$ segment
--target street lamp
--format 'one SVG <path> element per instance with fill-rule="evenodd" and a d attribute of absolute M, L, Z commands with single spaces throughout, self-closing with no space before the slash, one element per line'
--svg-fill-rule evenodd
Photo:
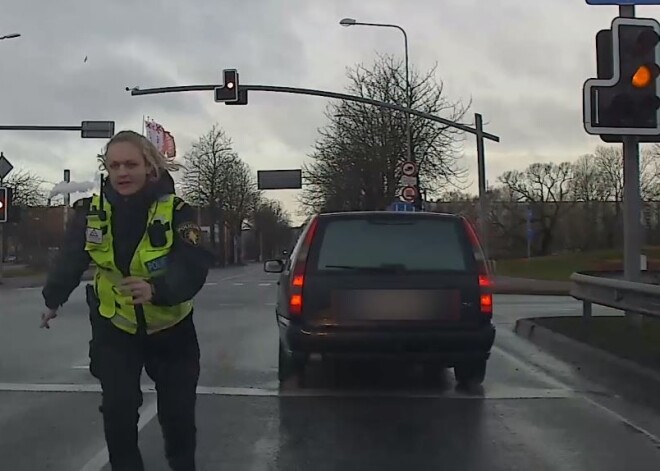
<path fill-rule="evenodd" d="M 0 40 L 10 39 L 17 38 L 21 36 L 21 34 L 17 33 L 11 33 L 11 34 L 0 36 Z"/>
<path fill-rule="evenodd" d="M 392 28 L 398 29 L 403 35 L 404 39 L 405 61 L 406 98 L 407 106 L 410 109 L 412 105 L 410 84 L 409 63 L 408 39 L 406 31 L 401 26 L 393 24 L 359 22 L 352 18 L 344 18 L 338 23 L 342 26 L 346 27 L 358 25 L 363 26 L 368 26 Z M 406 113 L 407 152 L 408 161 L 414 161 L 412 152 L 411 122 L 409 113 Z M 420 191 L 419 184 L 419 172 L 416 177 L 417 181 L 417 190 Z"/>

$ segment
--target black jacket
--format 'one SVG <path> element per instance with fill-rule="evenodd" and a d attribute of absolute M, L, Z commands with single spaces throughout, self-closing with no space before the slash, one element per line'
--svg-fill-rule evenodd
<path fill-rule="evenodd" d="M 163 275 L 151 279 L 156 291 L 151 304 L 167 306 L 175 305 L 193 298 L 203 287 L 213 258 L 211 254 L 188 237 L 191 229 L 195 232 L 201 232 L 195 221 L 195 214 L 192 208 L 177 198 L 175 205 L 174 224 L 175 240 L 167 261 L 167 272 Z M 104 196 L 112 206 L 112 222 L 113 248 L 117 267 L 125 276 L 129 276 L 129 266 L 138 245 L 145 232 L 149 207 L 161 196 L 175 193 L 173 179 L 165 172 L 159 181 L 149 185 L 138 194 L 127 197 L 120 196 L 109 184 L 104 187 Z M 63 245 L 57 258 L 50 270 L 42 292 L 47 308 L 57 309 L 67 301 L 71 293 L 80 283 L 83 273 L 88 269 L 91 259 L 85 250 L 86 236 L 86 217 L 92 198 L 85 198 L 75 203 L 75 214 L 67 228 Z"/>

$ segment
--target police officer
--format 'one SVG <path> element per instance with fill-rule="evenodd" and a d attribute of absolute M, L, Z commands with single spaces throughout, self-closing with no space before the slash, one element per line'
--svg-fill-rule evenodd
<path fill-rule="evenodd" d="M 86 287 L 93 335 L 90 344 L 90 372 L 100 381 L 103 393 L 101 409 L 110 463 L 113 471 L 142 471 L 144 467 L 138 444 L 138 410 L 142 403 L 140 380 L 143 367 L 155 383 L 158 396 L 158 416 L 163 432 L 166 456 L 172 471 L 195 471 L 196 428 L 195 419 L 196 388 L 200 369 L 200 352 L 194 323 L 192 299 L 204 285 L 210 264 L 211 255 L 200 246 L 201 230 L 194 220 L 192 208 L 175 196 L 174 184 L 169 172 L 177 169 L 143 135 L 130 131 L 122 131 L 111 138 L 101 159 L 110 183 L 102 185 L 100 194 L 75 203 L 76 213 L 68 229 L 60 255 L 49 273 L 43 292 L 46 308 L 42 316 L 41 328 L 50 328 L 49 322 L 57 316 L 58 308 L 66 302 L 91 262 L 97 266 L 94 281 Z"/>

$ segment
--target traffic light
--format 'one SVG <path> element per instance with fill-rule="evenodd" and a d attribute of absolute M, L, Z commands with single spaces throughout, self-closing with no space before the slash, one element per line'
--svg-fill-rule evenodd
<path fill-rule="evenodd" d="M 5 187 L 0 187 L 0 223 L 4 223 L 9 221 L 9 209 L 12 203 L 11 201 L 12 197 L 12 193 L 11 188 Z"/>
<path fill-rule="evenodd" d="M 599 32 L 597 38 L 598 64 L 598 78 L 587 80 L 584 87 L 584 121 L 585 129 L 589 134 L 647 136 L 646 142 L 653 142 L 660 133 L 660 98 L 658 98 L 660 69 L 660 24 L 654 19 L 624 18 L 616 18 L 612 24 L 612 29 Z M 611 61 L 606 58 L 608 52 L 611 56 Z"/>
<path fill-rule="evenodd" d="M 239 92 L 238 73 L 236 69 L 225 69 L 223 72 L 223 87 L 215 87 L 215 101 L 229 103 L 238 101 L 239 97 Z"/>

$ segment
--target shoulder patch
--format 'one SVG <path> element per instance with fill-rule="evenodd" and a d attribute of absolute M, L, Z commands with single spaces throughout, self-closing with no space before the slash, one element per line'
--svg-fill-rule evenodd
<path fill-rule="evenodd" d="M 176 229 L 177 233 L 184 243 L 193 246 L 197 246 L 201 243 L 202 237 L 202 232 L 200 226 L 197 224 L 191 221 L 180 224 Z"/>

